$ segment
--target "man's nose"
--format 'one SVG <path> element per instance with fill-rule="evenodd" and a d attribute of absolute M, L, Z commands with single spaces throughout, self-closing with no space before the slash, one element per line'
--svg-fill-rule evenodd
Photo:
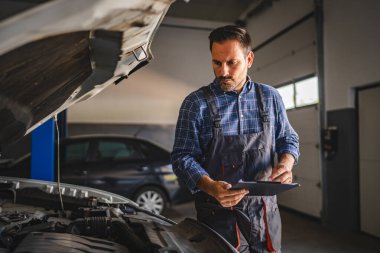
<path fill-rule="evenodd" d="M 222 64 L 220 68 L 220 76 L 226 77 L 224 76 L 229 76 L 229 66 L 228 68 L 227 64 Z"/>

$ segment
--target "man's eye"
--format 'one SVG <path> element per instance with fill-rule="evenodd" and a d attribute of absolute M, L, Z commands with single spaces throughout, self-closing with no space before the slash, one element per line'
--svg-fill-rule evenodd
<path fill-rule="evenodd" d="M 213 64 L 219 67 L 221 66 L 221 63 L 219 62 L 215 62 L 214 60 Z"/>
<path fill-rule="evenodd" d="M 239 61 L 233 60 L 232 61 L 228 61 L 228 65 L 236 65 L 238 62 Z"/>

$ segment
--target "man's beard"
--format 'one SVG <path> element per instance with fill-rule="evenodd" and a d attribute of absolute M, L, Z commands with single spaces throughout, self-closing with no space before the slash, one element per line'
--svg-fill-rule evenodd
<path fill-rule="evenodd" d="M 229 77 L 218 77 L 217 79 L 219 83 L 222 90 L 227 92 L 228 91 L 234 91 L 237 85 L 235 81 L 231 77 L 227 76 Z"/>

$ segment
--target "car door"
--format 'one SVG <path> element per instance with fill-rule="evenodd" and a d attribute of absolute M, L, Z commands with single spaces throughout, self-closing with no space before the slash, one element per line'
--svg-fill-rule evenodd
<path fill-rule="evenodd" d="M 87 174 L 86 163 L 90 155 L 91 145 L 90 140 L 86 139 L 79 139 L 77 140 L 70 140 L 63 142 L 61 146 L 60 157 L 60 170 L 61 178 L 62 182 L 67 183 L 78 185 L 87 186 Z"/>
<path fill-rule="evenodd" d="M 146 157 L 141 151 L 138 145 L 134 141 L 126 139 L 100 139 L 96 141 L 95 148 L 98 155 L 86 163 L 87 176 L 88 178 L 87 185 L 94 188 L 105 190 L 112 192 L 131 198 L 134 191 L 145 182 L 151 173 L 149 164 L 146 164 Z"/>

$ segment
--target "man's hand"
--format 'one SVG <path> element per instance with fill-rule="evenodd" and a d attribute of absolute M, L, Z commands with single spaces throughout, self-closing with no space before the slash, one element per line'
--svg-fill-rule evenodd
<path fill-rule="evenodd" d="M 273 169 L 270 178 L 273 181 L 284 183 L 291 183 L 293 179 L 292 170 L 292 169 L 294 162 L 294 157 L 289 154 L 285 153 L 283 154 L 282 154 L 279 160 L 279 163 Z"/>
<path fill-rule="evenodd" d="M 244 196 L 249 193 L 249 191 L 244 189 L 234 190 L 229 190 L 232 186 L 228 183 L 224 181 L 215 181 L 210 178 L 211 177 L 206 176 L 202 176 L 197 185 L 200 189 L 216 199 L 223 207 L 230 207 L 234 206 L 239 203 Z"/>

